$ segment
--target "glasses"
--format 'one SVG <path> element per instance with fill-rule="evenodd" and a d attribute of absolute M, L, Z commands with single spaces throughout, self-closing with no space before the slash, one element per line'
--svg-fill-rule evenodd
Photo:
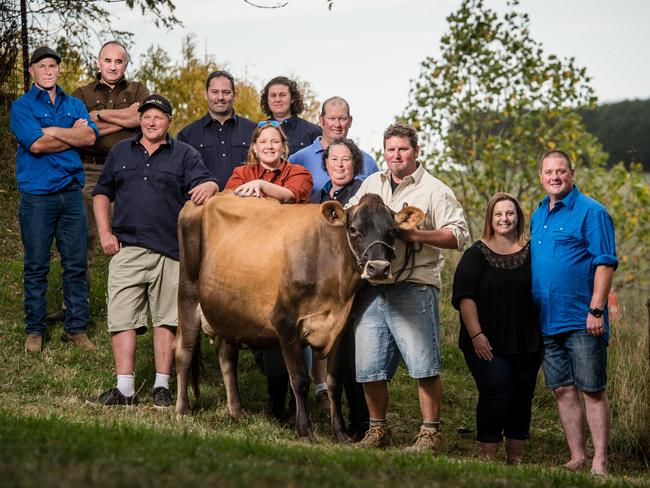
<path fill-rule="evenodd" d="M 266 121 L 262 121 L 258 122 L 257 127 L 260 128 L 268 126 L 266 125 L 271 125 L 272 127 L 276 127 L 276 128 L 281 126 L 281 123 L 274 120 L 264 120 Z"/>

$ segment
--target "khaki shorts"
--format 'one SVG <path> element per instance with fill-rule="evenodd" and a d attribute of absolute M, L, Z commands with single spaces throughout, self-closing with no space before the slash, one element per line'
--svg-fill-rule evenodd
<path fill-rule="evenodd" d="M 163 325 L 176 327 L 178 322 L 177 299 L 179 276 L 179 262 L 154 251 L 136 246 L 125 246 L 112 257 L 109 266 L 108 289 L 108 332 L 116 332 L 135 329 L 140 334 L 146 332 L 148 310 L 154 327 Z"/>

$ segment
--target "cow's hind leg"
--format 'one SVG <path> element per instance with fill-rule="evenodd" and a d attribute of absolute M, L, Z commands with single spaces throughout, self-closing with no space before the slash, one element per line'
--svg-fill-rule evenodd
<path fill-rule="evenodd" d="M 218 338 L 215 342 L 215 346 L 226 391 L 227 404 L 229 415 L 236 420 L 239 420 L 247 414 L 243 409 L 239 392 L 237 376 L 238 356 L 240 345 L 232 343 L 222 338 Z"/>
<path fill-rule="evenodd" d="M 339 442 L 350 443 L 351 439 L 348 434 L 343 418 L 341 403 L 342 391 L 343 384 L 342 379 L 343 363 L 346 359 L 346 343 L 349 327 L 346 327 L 338 339 L 328 358 L 327 364 L 328 370 L 327 381 L 331 407 L 331 431 L 334 438 Z"/>
<path fill-rule="evenodd" d="M 290 378 L 291 385 L 296 399 L 296 416 L 295 431 L 298 438 L 314 442 L 316 440 L 313 434 L 310 423 L 307 410 L 307 400 L 310 381 L 303 355 L 302 349 L 302 345 L 295 327 L 288 327 L 284 324 L 275 329 L 286 331 L 278 334 L 283 355 Z"/>
<path fill-rule="evenodd" d="M 185 415 L 189 407 L 187 388 L 188 370 L 192 366 L 194 393 L 197 398 L 199 394 L 198 387 L 199 377 L 198 379 L 199 344 L 200 320 L 198 310 L 198 301 L 192 293 L 185 293 L 179 290 L 179 304 L 178 308 L 179 324 L 175 345 L 175 355 L 177 378 L 177 395 L 176 410 L 177 416 Z"/>

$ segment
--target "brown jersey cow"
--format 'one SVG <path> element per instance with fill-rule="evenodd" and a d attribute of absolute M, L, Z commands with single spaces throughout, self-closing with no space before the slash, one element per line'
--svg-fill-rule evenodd
<path fill-rule="evenodd" d="M 211 336 L 219 336 L 224 340 L 218 353 L 226 390 L 229 413 L 236 419 L 244 414 L 238 391 L 236 373 L 239 343 L 259 348 L 281 347 L 296 400 L 296 432 L 298 437 L 313 439 L 306 408 L 309 379 L 301 350 L 303 343 L 309 344 L 324 357 L 334 350 L 338 338 L 345 325 L 356 293 L 364 279 L 389 277 L 397 226 L 412 227 L 424 219 L 420 209 L 406 207 L 397 214 L 386 207 L 378 195 L 366 195 L 359 204 L 344 211 L 339 203 L 334 201 L 319 205 L 282 205 L 271 199 L 240 198 L 228 193 L 214 195 L 204 206 L 195 206 L 188 202 L 180 214 L 178 223 L 180 250 L 179 322 L 175 349 L 178 388 L 177 415 L 184 415 L 188 409 L 187 376 L 189 367 L 196 364 L 202 311 L 205 331 Z M 332 407 L 332 431 L 338 440 L 347 440 L 341 412 L 341 388 L 337 378 L 337 360 L 328 360 L 328 386 Z M 198 368 L 192 367 L 194 393 L 198 397 Z"/>

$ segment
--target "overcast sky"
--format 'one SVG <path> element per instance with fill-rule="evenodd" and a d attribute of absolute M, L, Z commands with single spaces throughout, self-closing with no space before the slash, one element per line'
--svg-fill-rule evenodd
<path fill-rule="evenodd" d="M 332 11 L 327 10 L 325 0 L 288 0 L 288 6 L 276 9 L 257 9 L 242 0 L 176 0 L 176 15 L 185 25 L 171 32 L 157 30 L 138 14 L 118 9 L 112 27 L 137 33 L 132 54 L 136 59 L 153 43 L 159 44 L 173 57 L 178 57 L 182 37 L 194 33 L 201 55 L 206 51 L 222 63 L 226 63 L 235 76 L 245 77 L 261 86 L 274 75 L 295 75 L 310 82 L 320 100 L 336 95 L 344 96 L 350 103 L 354 122 L 350 134 L 365 149 L 380 147 L 382 130 L 406 107 L 410 81 L 418 76 L 420 62 L 427 56 L 439 56 L 439 38 L 447 30 L 446 17 L 461 4 L 460 0 L 336 0 Z M 530 14 L 532 37 L 543 44 L 546 53 L 576 58 L 578 65 L 585 66 L 600 102 L 636 98 L 650 98 L 650 0 L 522 0 L 519 9 Z M 485 0 L 487 5 L 500 11 L 505 11 L 505 0 Z M 256 0 L 260 5 L 276 5 L 276 0 Z"/>

